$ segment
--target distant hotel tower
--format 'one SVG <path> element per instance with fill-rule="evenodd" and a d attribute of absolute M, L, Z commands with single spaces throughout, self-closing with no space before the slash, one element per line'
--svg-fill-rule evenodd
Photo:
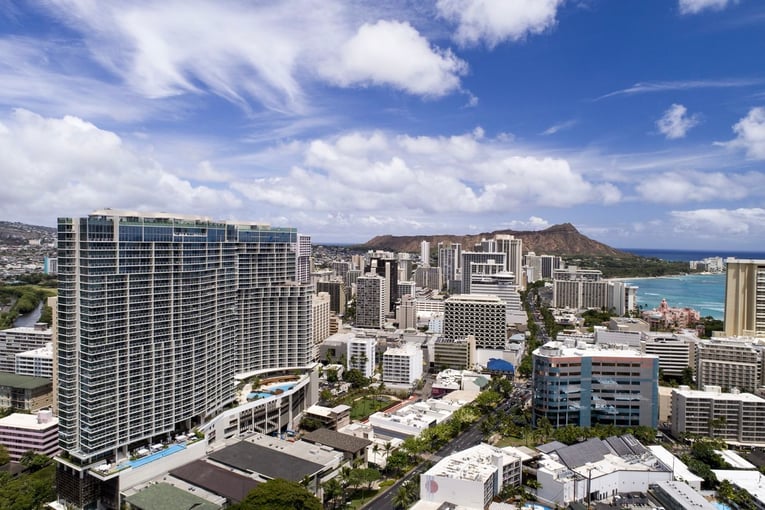
<path fill-rule="evenodd" d="M 111 459 L 138 442 L 170 437 L 177 430 L 187 431 L 214 416 L 234 400 L 234 374 L 268 368 L 306 366 L 311 359 L 311 285 L 295 283 L 298 239 L 297 230 L 250 223 L 218 222 L 205 217 L 100 210 L 84 218 L 59 218 L 58 223 L 59 272 L 58 324 L 58 391 L 60 446 L 78 464 L 86 466 L 102 459 Z M 77 487 L 77 474 L 59 465 L 59 490 L 88 490 Z M 77 494 L 67 494 L 65 500 L 78 501 Z"/>
<path fill-rule="evenodd" d="M 727 269 L 725 295 L 724 332 L 726 336 L 765 336 L 765 260 L 758 260 L 727 258 Z"/>

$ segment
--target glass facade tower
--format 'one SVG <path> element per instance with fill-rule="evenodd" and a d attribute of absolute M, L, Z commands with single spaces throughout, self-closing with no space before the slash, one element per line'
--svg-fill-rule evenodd
<path fill-rule="evenodd" d="M 59 274 L 58 325 L 59 412 L 60 446 L 82 465 L 115 456 L 120 448 L 125 452 L 136 443 L 187 430 L 213 416 L 234 400 L 234 372 L 286 366 L 306 366 L 310 355 L 311 286 L 294 283 L 297 233 L 294 229 L 215 221 L 203 217 L 119 212 L 105 209 L 80 219 L 60 218 L 58 224 Z"/>

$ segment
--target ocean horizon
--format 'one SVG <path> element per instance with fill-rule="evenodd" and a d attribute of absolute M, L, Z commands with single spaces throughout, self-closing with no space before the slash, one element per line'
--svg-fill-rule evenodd
<path fill-rule="evenodd" d="M 706 258 L 719 257 L 726 259 L 730 257 L 741 259 L 765 259 L 765 252 L 731 250 L 727 249 L 703 250 L 654 249 L 652 248 L 616 248 L 622 251 L 647 258 L 656 258 L 668 261 L 687 261 L 702 260 Z"/>

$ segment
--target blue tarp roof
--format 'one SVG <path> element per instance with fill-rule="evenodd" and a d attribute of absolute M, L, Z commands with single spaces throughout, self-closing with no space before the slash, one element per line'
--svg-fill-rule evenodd
<path fill-rule="evenodd" d="M 490 358 L 487 365 L 488 370 L 493 371 L 509 372 L 514 373 L 514 368 L 513 364 L 505 360 L 502 359 Z"/>

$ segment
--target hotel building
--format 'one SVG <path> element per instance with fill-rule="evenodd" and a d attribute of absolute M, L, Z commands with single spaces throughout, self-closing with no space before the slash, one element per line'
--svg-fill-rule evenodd
<path fill-rule="evenodd" d="M 295 283 L 298 235 L 295 229 L 256 224 L 215 221 L 207 217 L 100 210 L 82 218 L 60 218 L 58 224 L 59 291 L 57 317 L 58 396 L 60 444 L 70 461 L 58 465 L 59 498 L 80 507 L 114 500 L 113 488 L 88 482 L 82 470 L 98 462 L 127 456 L 132 445 L 170 438 L 179 431 L 187 431 L 212 419 L 234 401 L 234 374 L 289 367 L 304 367 L 310 363 L 312 350 L 311 305 L 312 285 Z"/>
<path fill-rule="evenodd" d="M 758 260 L 727 258 L 727 265 L 725 295 L 724 332 L 726 336 L 765 336 L 765 260 Z"/>
<path fill-rule="evenodd" d="M 470 335 L 475 336 L 477 348 L 504 349 L 507 340 L 506 323 L 506 303 L 495 295 L 464 294 L 450 297 L 445 302 L 444 331 L 444 337 L 451 339 L 462 339 Z"/>

